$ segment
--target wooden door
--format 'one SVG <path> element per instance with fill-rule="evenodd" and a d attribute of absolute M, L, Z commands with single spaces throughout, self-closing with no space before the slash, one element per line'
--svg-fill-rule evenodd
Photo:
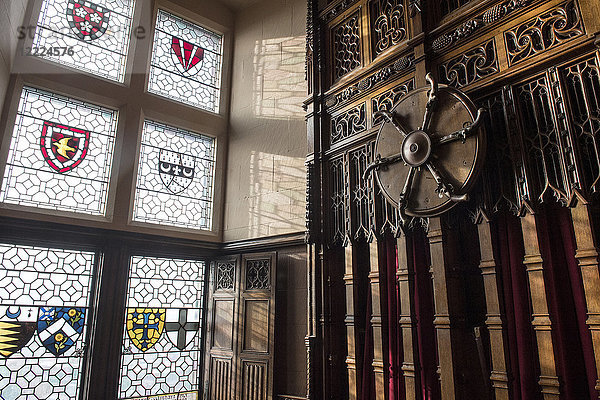
<path fill-rule="evenodd" d="M 242 260 L 238 339 L 239 358 L 238 369 L 238 399 L 245 400 L 272 400 L 273 374 L 274 326 L 275 294 L 275 253 L 244 255 Z"/>
<path fill-rule="evenodd" d="M 214 400 L 231 400 L 235 398 L 236 389 L 237 329 L 237 320 L 240 279 L 239 257 L 211 262 L 209 288 L 207 332 L 204 383 L 204 398 Z"/>

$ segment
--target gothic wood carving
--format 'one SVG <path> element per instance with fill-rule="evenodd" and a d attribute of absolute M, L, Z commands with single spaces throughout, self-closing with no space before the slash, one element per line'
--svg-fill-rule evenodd
<path fill-rule="evenodd" d="M 332 30 L 333 51 L 334 75 L 334 80 L 340 78 L 360 66 L 362 53 L 361 51 L 360 24 L 360 13 L 357 11 Z"/>
<path fill-rule="evenodd" d="M 372 0 L 370 4 L 371 26 L 371 45 L 374 58 L 389 48 L 397 44 L 406 39 L 407 35 L 403 0 Z"/>
<path fill-rule="evenodd" d="M 544 13 L 505 32 L 504 35 L 506 43 L 509 63 L 511 65 L 515 64 L 537 54 L 559 45 L 574 37 L 580 36 L 584 33 L 579 11 L 575 1 L 570 1 L 562 5 Z"/>
<path fill-rule="evenodd" d="M 415 80 L 412 78 L 375 97 L 371 100 L 373 113 L 373 124 L 376 125 L 384 122 L 384 118 L 382 115 L 374 116 L 379 111 L 390 111 L 396 106 L 401 97 L 405 95 L 415 88 Z"/>
<path fill-rule="evenodd" d="M 366 109 L 365 102 L 336 116 L 331 118 L 331 136 L 330 140 L 332 145 L 340 141 L 367 130 L 366 119 Z"/>
<path fill-rule="evenodd" d="M 498 72 L 499 68 L 494 38 L 473 48 L 458 56 L 440 65 L 439 70 L 440 82 L 456 88 L 461 88 L 478 81 L 485 77 Z"/>

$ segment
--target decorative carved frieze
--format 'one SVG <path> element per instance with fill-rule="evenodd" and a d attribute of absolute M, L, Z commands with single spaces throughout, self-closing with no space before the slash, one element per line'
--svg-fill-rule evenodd
<path fill-rule="evenodd" d="M 333 51 L 334 75 L 334 79 L 337 79 L 357 68 L 361 65 L 360 26 L 359 28 L 360 18 L 358 10 L 352 15 L 337 26 L 332 31 Z"/>
<path fill-rule="evenodd" d="M 563 43 L 570 39 L 584 34 L 584 31 L 579 11 L 575 1 L 570 1 L 566 3 L 541 14 L 509 30 L 504 33 L 508 56 L 508 62 L 512 65 Z"/>
<path fill-rule="evenodd" d="M 497 58 L 495 42 L 493 38 L 488 41 L 479 45 L 452 59 L 444 63 L 439 66 L 439 78 L 441 82 L 457 88 L 461 88 L 499 71 L 498 58 Z"/>
<path fill-rule="evenodd" d="M 334 144 L 340 141 L 363 131 L 367 129 L 366 122 L 365 102 L 331 119 L 331 144 Z"/>
<path fill-rule="evenodd" d="M 216 267 L 216 279 L 215 290 L 234 290 L 235 274 L 235 261 L 230 262 L 217 262 Z"/>
<path fill-rule="evenodd" d="M 327 100 L 326 105 L 328 107 L 333 107 L 348 101 L 356 97 L 362 93 L 388 81 L 399 74 L 414 66 L 415 55 L 411 54 L 400 58 L 393 63 L 381 69 L 375 73 L 361 80 L 355 84 L 349 86 L 341 92 L 332 97 Z"/>
<path fill-rule="evenodd" d="M 407 38 L 404 7 L 403 0 L 372 0 L 370 4 L 371 32 L 371 44 L 374 58 L 389 48 L 399 43 Z"/>
<path fill-rule="evenodd" d="M 432 50 L 435 52 L 440 52 L 446 48 L 458 42 L 468 38 L 476 31 L 503 18 L 517 10 L 526 7 L 532 0 L 509 0 L 496 5 L 487 10 L 478 16 L 464 23 L 453 31 L 444 34 L 435 39 L 432 43 Z"/>
<path fill-rule="evenodd" d="M 270 275 L 270 259 L 266 259 L 256 260 L 247 260 L 246 267 L 246 290 L 268 290 L 271 288 Z"/>
<path fill-rule="evenodd" d="M 397 103 L 400 98 L 415 88 L 415 82 L 414 77 L 381 94 L 375 97 L 371 100 L 373 113 L 374 114 L 378 111 L 385 110 L 390 111 Z M 374 118 L 373 123 L 376 124 L 383 122 L 383 118 L 382 116 Z"/>

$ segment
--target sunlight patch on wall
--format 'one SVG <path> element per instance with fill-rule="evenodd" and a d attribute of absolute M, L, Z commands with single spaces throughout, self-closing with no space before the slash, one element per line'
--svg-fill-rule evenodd
<path fill-rule="evenodd" d="M 256 116 L 271 119 L 284 119 L 288 118 L 299 119 L 304 118 L 304 112 L 302 108 L 302 103 L 307 95 L 304 66 L 305 62 L 305 36 L 297 36 L 262 40 L 256 42 L 255 51 L 254 103 Z"/>
<path fill-rule="evenodd" d="M 284 231 L 304 230 L 305 202 L 304 196 L 305 174 L 304 159 L 300 157 L 295 157 L 259 152 L 252 152 L 250 160 L 250 173 L 248 205 L 249 227 L 251 235 L 271 235 L 278 234 Z"/>

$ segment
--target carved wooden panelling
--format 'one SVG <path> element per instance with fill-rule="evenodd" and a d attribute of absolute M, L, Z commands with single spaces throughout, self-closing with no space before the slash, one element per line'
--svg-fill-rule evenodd
<path fill-rule="evenodd" d="M 452 31 L 441 35 L 432 42 L 432 51 L 439 52 L 448 47 L 461 41 L 469 39 L 475 32 L 506 17 L 510 14 L 518 10 L 528 6 L 531 0 L 507 0 L 491 7 L 477 16 L 467 21 Z"/>
<path fill-rule="evenodd" d="M 541 77 L 515 87 L 517 101 L 520 114 L 526 156 L 529 161 L 529 172 L 532 176 L 532 180 L 535 184 L 535 194 L 539 199 L 548 194 L 554 195 L 557 200 L 564 200 L 565 194 L 563 175 L 561 168 L 560 141 L 553 116 L 550 91 L 546 77 Z"/>
<path fill-rule="evenodd" d="M 338 157 L 330 161 L 330 203 L 331 218 L 330 219 L 331 241 L 337 244 L 341 244 L 344 240 L 346 231 L 345 220 L 346 181 L 345 174 L 344 161 L 343 157 Z"/>
<path fill-rule="evenodd" d="M 331 144 L 334 144 L 342 140 L 364 131 L 367 128 L 366 123 L 366 117 L 365 102 L 331 119 Z"/>
<path fill-rule="evenodd" d="M 267 400 L 267 387 L 266 382 L 267 370 L 267 366 L 265 363 L 249 362 L 243 362 L 242 400 Z"/>
<path fill-rule="evenodd" d="M 360 17 L 358 11 L 333 29 L 332 33 L 334 62 L 334 79 L 338 79 L 361 65 L 361 51 L 359 27 Z"/>
<path fill-rule="evenodd" d="M 407 93 L 415 88 L 415 82 L 414 78 L 410 78 L 412 79 L 406 81 L 383 93 L 372 99 L 372 105 L 373 115 L 376 111 L 385 110 L 390 110 L 398 103 L 399 99 Z M 374 124 L 378 124 L 383 122 L 383 117 L 375 117 L 374 120 Z"/>
<path fill-rule="evenodd" d="M 235 272 L 235 262 L 216 262 L 216 285 L 215 290 L 234 290 Z"/>
<path fill-rule="evenodd" d="M 405 13 L 403 0 L 373 0 L 370 4 L 371 32 L 371 43 L 373 55 L 375 57 L 394 45 L 395 45 L 406 39 L 407 34 L 405 24 Z"/>
<path fill-rule="evenodd" d="M 498 61 L 494 39 L 479 45 L 452 59 L 444 63 L 439 66 L 439 76 L 440 82 L 457 88 L 461 88 L 499 71 Z"/>
<path fill-rule="evenodd" d="M 545 12 L 534 18 L 504 33 L 508 55 L 508 62 L 512 65 L 561 44 L 574 37 L 583 35 L 584 31 L 578 8 L 575 1 L 569 1 L 569 2 Z"/>
<path fill-rule="evenodd" d="M 271 285 L 270 280 L 270 259 L 265 259 L 261 260 L 248 260 L 246 264 L 246 290 L 269 290 Z"/>
<path fill-rule="evenodd" d="M 245 300 L 245 314 L 243 330 L 244 334 L 243 343 L 243 351 L 268 352 L 269 340 L 269 300 Z"/>
<path fill-rule="evenodd" d="M 214 320 L 213 348 L 217 348 L 231 350 L 233 345 L 233 336 L 234 304 L 234 300 L 214 300 L 214 315 L 213 322 Z"/>
<path fill-rule="evenodd" d="M 353 224 L 352 229 L 353 235 L 356 239 L 369 237 L 371 230 L 372 222 L 371 218 L 374 214 L 373 203 L 371 199 L 372 182 L 371 179 L 363 179 L 363 175 L 366 168 L 372 159 L 372 145 L 369 143 L 350 153 L 350 179 L 351 219 Z"/>
<path fill-rule="evenodd" d="M 231 360 L 222 358 L 211 357 L 210 370 L 210 399 L 215 400 L 231 400 Z"/>
<path fill-rule="evenodd" d="M 362 93 L 390 80 L 396 75 L 414 66 L 414 54 L 409 54 L 409 55 L 399 58 L 391 64 L 382 68 L 373 74 L 365 78 L 354 84 L 347 87 L 342 91 L 334 96 L 327 99 L 326 104 L 327 107 L 333 107 L 343 103 L 355 97 L 357 97 Z"/>
<path fill-rule="evenodd" d="M 516 190 L 516 178 L 514 172 L 513 164 L 507 131 L 502 93 L 497 92 L 478 103 L 488 111 L 487 117 L 485 121 L 485 127 L 489 143 L 489 150 L 487 154 L 488 159 L 486 163 L 486 167 L 482 181 L 486 185 L 486 189 L 489 197 L 485 205 L 489 213 L 494 212 L 504 208 L 509 209 L 516 214 L 518 208 Z"/>
<path fill-rule="evenodd" d="M 586 192 L 591 193 L 600 191 L 600 72 L 597 58 L 593 57 L 576 64 L 563 68 L 560 74 L 562 78 L 570 111 L 570 121 L 573 132 L 580 161 L 582 187 Z"/>

